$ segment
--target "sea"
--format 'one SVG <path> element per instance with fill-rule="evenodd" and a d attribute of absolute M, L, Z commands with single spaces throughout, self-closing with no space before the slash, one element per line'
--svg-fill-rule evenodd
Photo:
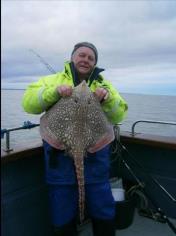
<path fill-rule="evenodd" d="M 176 123 L 176 96 L 156 95 L 132 94 L 125 93 L 121 93 L 121 96 L 127 101 L 129 108 L 127 116 L 119 125 L 121 131 L 126 131 L 131 132 L 132 124 L 138 120 L 148 120 L 157 121 L 172 122 Z M 21 105 L 22 97 L 24 93 L 24 90 L 8 90 L 1 89 L 1 129 L 9 129 L 21 127 L 24 125 L 24 122 L 29 121 L 35 124 L 39 124 L 40 120 L 40 115 L 27 114 L 23 109 Z M 36 128 L 22 130 L 12 131 L 10 134 L 10 147 L 14 149 L 15 148 L 41 142 L 39 131 L 39 127 L 34 127 Z M 176 125 L 166 125 L 160 124 L 146 123 L 142 122 L 137 124 L 135 128 L 135 132 L 140 133 L 154 134 L 159 135 L 175 137 L 176 139 Z M 5 134 L 4 137 L 1 137 L 1 143 L 3 150 L 5 147 Z"/>

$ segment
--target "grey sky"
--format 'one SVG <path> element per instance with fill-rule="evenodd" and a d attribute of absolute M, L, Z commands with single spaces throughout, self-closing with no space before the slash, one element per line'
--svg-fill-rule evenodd
<path fill-rule="evenodd" d="M 169 0 L 165 1 L 154 0 L 146 1 L 99 1 L 48 1 L 44 0 L 34 1 L 3 0 L 2 5 L 2 77 L 4 82 L 22 82 L 26 84 L 37 80 L 38 76 L 49 74 L 49 72 L 36 56 L 29 51 L 29 49 L 34 49 L 48 62 L 53 66 L 55 70 L 62 70 L 64 61 L 70 59 L 70 54 L 75 43 L 82 41 L 89 41 L 95 44 L 99 52 L 99 57 L 98 66 L 106 68 L 105 76 L 114 83 L 123 91 L 127 92 L 134 91 L 136 88 L 147 84 L 151 86 L 161 86 L 168 85 L 175 86 L 175 96 L 176 93 L 176 1 Z"/>

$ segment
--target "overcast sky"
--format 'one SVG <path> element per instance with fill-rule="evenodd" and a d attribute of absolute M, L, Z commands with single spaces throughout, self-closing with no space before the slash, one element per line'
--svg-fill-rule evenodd
<path fill-rule="evenodd" d="M 89 41 L 96 45 L 99 52 L 99 57 L 98 66 L 105 68 L 104 76 L 113 83 L 120 92 L 176 95 L 176 0 L 150 0 L 100 1 L 71 1 L 37 0 L 33 1 L 21 0 L 2 0 L 1 20 L 2 34 L 1 44 L 2 52 L 2 87 L 8 87 L 25 88 L 30 82 L 37 81 L 40 76 L 46 75 L 51 73 L 47 68 L 30 49 L 36 52 L 57 71 L 63 70 L 63 62 L 69 60 L 72 49 L 77 42 L 84 41 Z"/>

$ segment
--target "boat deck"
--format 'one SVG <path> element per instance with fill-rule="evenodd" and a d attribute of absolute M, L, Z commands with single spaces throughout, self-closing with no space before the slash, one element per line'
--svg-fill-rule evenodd
<path fill-rule="evenodd" d="M 168 223 L 161 223 L 145 217 L 140 216 L 136 210 L 134 217 L 134 220 L 132 224 L 128 228 L 119 230 L 116 230 L 116 235 L 119 236 L 175 236 L 175 234 L 167 224 Z M 91 223 L 87 223 L 89 224 L 84 225 L 80 230 L 79 236 L 93 236 L 92 231 Z M 173 224 L 176 225 L 176 220 L 174 219 L 170 219 Z"/>

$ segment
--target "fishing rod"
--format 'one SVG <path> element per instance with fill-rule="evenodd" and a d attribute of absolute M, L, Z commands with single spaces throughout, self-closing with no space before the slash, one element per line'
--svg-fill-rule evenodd
<path fill-rule="evenodd" d="M 49 63 L 48 63 L 36 52 L 32 49 L 29 49 L 29 51 L 30 51 L 40 59 L 41 63 L 45 65 L 50 72 L 56 74 L 56 72 Z"/>
<path fill-rule="evenodd" d="M 145 175 L 149 176 L 157 186 L 158 186 L 173 200 L 171 201 L 175 201 L 175 199 L 165 190 L 163 186 L 156 181 L 151 175 L 147 174 L 146 174 L 144 169 L 136 160 L 131 153 L 127 150 L 125 146 L 120 143 L 122 142 L 119 142 L 119 144 L 122 149 L 122 150 L 126 151 L 126 152 L 130 157 L 133 162 L 144 171 Z M 176 232 L 176 227 L 174 225 L 168 218 L 164 212 L 158 205 L 155 200 L 151 198 L 151 197 L 147 195 L 147 196 L 157 209 L 161 216 L 172 230 L 175 234 Z M 139 185 L 140 186 L 143 188 L 145 188 L 145 186 L 138 178 L 130 167 L 123 158 L 122 161 L 122 162 L 131 174 L 135 179 Z"/>

